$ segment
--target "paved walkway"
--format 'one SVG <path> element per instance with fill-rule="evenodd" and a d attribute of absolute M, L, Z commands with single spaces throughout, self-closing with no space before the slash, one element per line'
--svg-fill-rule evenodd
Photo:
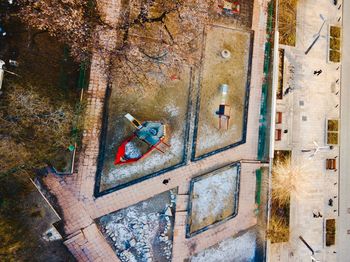
<path fill-rule="evenodd" d="M 185 225 L 187 214 L 188 188 L 191 178 L 208 172 L 236 161 L 247 160 L 255 160 L 257 155 L 259 115 L 260 109 L 261 90 L 263 75 L 263 63 L 266 19 L 265 14 L 267 4 L 265 0 L 255 0 L 252 30 L 255 30 L 251 86 L 249 104 L 247 134 L 247 142 L 242 145 L 196 162 L 191 162 L 186 166 L 123 189 L 95 199 L 93 194 L 99 145 L 99 136 L 104 99 L 108 78 L 105 72 L 105 62 L 97 51 L 94 55 L 91 63 L 90 82 L 87 94 L 88 99 L 86 132 L 83 141 L 83 149 L 79 157 L 80 161 L 77 173 L 72 176 L 61 178 L 50 175 L 44 180 L 51 191 L 56 197 L 61 208 L 66 237 L 65 243 L 69 249 L 79 261 L 118 261 L 112 249 L 107 243 L 95 225 L 94 219 L 109 213 L 134 204 L 177 186 L 179 194 L 176 213 L 173 246 L 173 261 L 182 261 L 189 256 L 215 244 L 240 231 L 250 227 L 256 223 L 256 218 L 253 211 L 255 207 L 255 170 L 260 166 L 254 163 L 242 163 L 241 176 L 241 183 L 238 216 L 218 226 L 212 228 L 190 239 L 185 239 Z M 117 22 L 119 16 L 114 13 L 120 5 L 120 1 L 102 2 L 98 3 L 107 15 L 103 18 L 114 26 Z M 115 43 L 116 37 L 112 30 L 100 32 L 100 39 L 108 45 Z M 171 177 L 169 185 L 162 185 L 162 179 Z"/>
<path fill-rule="evenodd" d="M 349 176 L 350 164 L 349 154 L 350 150 L 350 113 L 349 109 L 350 99 L 350 53 L 346 50 L 350 45 L 350 3 L 344 1 L 343 8 L 343 48 L 342 57 L 341 80 L 341 128 L 340 139 L 341 143 L 340 152 L 340 164 L 339 168 L 340 172 L 339 191 L 339 214 L 337 232 L 338 254 L 338 261 L 345 262 L 350 258 L 350 250 L 349 246 L 350 240 L 350 195 L 349 191 L 350 185 L 350 174 Z"/>
<path fill-rule="evenodd" d="M 338 18 L 341 14 L 341 10 L 334 6 L 332 1 L 321 1 L 301 0 L 298 5 L 297 22 L 297 40 L 296 47 L 285 46 L 284 90 L 290 85 L 294 90 L 277 102 L 277 111 L 283 112 L 283 122 L 281 126 L 282 130 L 288 130 L 281 142 L 276 142 L 276 150 L 292 150 L 292 161 L 301 166 L 305 177 L 304 185 L 305 189 L 302 194 L 292 194 L 290 209 L 290 243 L 272 244 L 270 255 L 270 261 L 310 261 L 311 252 L 299 239 L 300 234 L 316 252 L 315 257 L 321 261 L 337 261 L 338 241 L 334 246 L 327 247 L 325 241 L 325 224 L 327 219 L 335 219 L 338 224 L 338 200 L 333 197 L 338 197 L 338 173 L 331 170 L 326 170 L 325 164 L 326 158 L 334 158 L 339 156 L 339 147 L 335 146 L 333 150 L 326 150 L 318 152 L 313 158 L 309 158 L 311 153 L 302 153 L 301 149 L 315 149 L 314 140 L 321 146 L 326 145 L 326 119 L 339 119 L 339 84 L 335 82 L 340 76 L 340 70 L 337 70 L 338 64 L 328 62 L 327 58 L 328 52 L 328 25 L 339 25 Z M 319 14 L 328 19 L 318 41 L 307 55 L 304 54 L 316 35 L 323 22 Z M 322 218 L 313 218 L 312 210 L 319 210 L 323 216 Z M 324 71 L 318 76 L 313 75 L 313 71 L 320 69 Z M 334 199 L 333 207 L 328 205 L 328 199 Z"/>

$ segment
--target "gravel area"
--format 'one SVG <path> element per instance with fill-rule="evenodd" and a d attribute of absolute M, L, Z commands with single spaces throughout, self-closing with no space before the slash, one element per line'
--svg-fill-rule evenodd
<path fill-rule="evenodd" d="M 146 262 L 153 262 L 151 261 L 163 262 L 170 261 L 172 253 L 172 244 L 174 220 L 176 195 L 176 191 L 168 191 L 152 198 L 141 202 L 135 205 L 104 216 L 98 219 L 98 225 L 119 258 L 123 262 L 139 261 Z"/>

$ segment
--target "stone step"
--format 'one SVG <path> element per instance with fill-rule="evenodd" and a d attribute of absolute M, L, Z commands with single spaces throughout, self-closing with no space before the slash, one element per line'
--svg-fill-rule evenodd
<path fill-rule="evenodd" d="M 187 195 L 177 195 L 176 204 L 176 212 L 187 211 L 188 205 L 189 195 L 185 194 Z"/>

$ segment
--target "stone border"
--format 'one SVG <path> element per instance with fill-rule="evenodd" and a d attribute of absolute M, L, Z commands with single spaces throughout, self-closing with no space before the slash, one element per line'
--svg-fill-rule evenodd
<path fill-rule="evenodd" d="M 193 92 L 193 70 L 191 67 L 190 69 L 187 110 L 186 115 L 186 124 L 184 142 L 183 152 L 183 156 L 181 162 L 177 164 L 160 170 L 141 177 L 119 185 L 114 186 L 105 190 L 101 191 L 100 190 L 102 171 L 104 162 L 106 142 L 106 138 L 108 126 L 108 110 L 111 91 L 110 85 L 107 85 L 105 100 L 104 104 L 102 122 L 102 126 L 100 136 L 99 153 L 98 153 L 96 174 L 95 178 L 94 195 L 97 198 L 113 192 L 119 190 L 120 190 L 135 184 L 160 175 L 186 165 L 188 161 L 188 153 L 190 133 L 192 109 L 192 100 L 191 95 Z"/>
<path fill-rule="evenodd" d="M 246 32 L 250 34 L 250 41 L 249 50 L 248 65 L 246 87 L 244 106 L 243 127 L 242 140 L 207 153 L 201 155 L 197 157 L 195 156 L 196 152 L 197 137 L 199 117 L 200 105 L 200 88 L 202 80 L 201 73 L 203 68 L 201 65 L 201 68 L 198 85 L 197 89 L 198 93 L 198 96 L 196 104 L 196 114 L 195 118 L 193 138 L 192 147 L 191 161 L 197 161 L 202 159 L 232 148 L 240 145 L 246 143 L 246 136 L 248 117 L 249 98 L 250 92 L 251 74 L 252 60 L 253 56 L 254 36 L 254 30 L 246 30 L 234 28 L 230 28 L 226 26 L 216 25 L 211 25 L 209 26 L 227 28 L 236 31 L 241 31 Z M 203 51 L 204 52 L 204 46 Z"/>
<path fill-rule="evenodd" d="M 218 225 L 222 224 L 231 219 L 237 216 L 238 212 L 239 203 L 240 183 L 241 167 L 241 163 L 239 162 L 235 162 L 230 164 L 223 167 L 217 169 L 211 172 L 200 175 L 195 177 L 190 181 L 189 196 L 188 206 L 187 210 L 186 231 L 186 238 L 190 238 L 201 233 Z M 208 177 L 213 176 L 222 172 L 230 169 L 236 167 L 237 167 L 237 171 L 238 177 L 236 180 L 236 189 L 233 195 L 234 195 L 234 209 L 233 213 L 229 216 L 221 220 L 217 221 L 212 224 L 211 224 L 191 233 L 190 230 L 190 220 L 192 212 L 192 203 L 191 198 L 193 191 L 193 189 L 195 182 L 199 181 Z"/>

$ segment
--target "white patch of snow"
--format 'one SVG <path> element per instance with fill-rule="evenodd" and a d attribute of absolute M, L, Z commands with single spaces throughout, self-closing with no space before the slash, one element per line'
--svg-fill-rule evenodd
<path fill-rule="evenodd" d="M 165 112 L 169 113 L 171 117 L 173 117 L 178 116 L 180 112 L 180 108 L 176 106 L 173 104 L 167 104 L 164 109 L 165 111 Z"/>
<path fill-rule="evenodd" d="M 237 134 L 237 128 L 235 125 L 231 125 L 229 130 L 230 134 L 229 133 L 228 135 L 228 131 L 219 130 L 215 127 L 211 126 L 210 124 L 204 123 L 203 122 L 203 126 L 200 128 L 200 132 L 205 133 L 205 135 L 202 135 L 198 134 L 197 138 L 198 140 L 196 145 L 197 149 L 196 149 L 199 153 L 203 151 L 207 152 L 207 149 L 210 149 L 214 147 L 216 148 L 220 148 L 226 145 L 234 143 L 238 141 L 239 140 L 236 141 L 232 138 L 231 133 Z"/>
<path fill-rule="evenodd" d="M 122 262 L 139 261 L 155 261 L 154 257 L 155 255 L 163 257 L 166 261 L 170 261 L 172 246 L 172 242 L 169 238 L 172 228 L 168 212 L 168 209 L 173 197 L 175 198 L 175 194 L 170 190 L 170 199 L 162 206 L 158 207 L 159 212 L 155 212 L 153 199 L 149 200 L 152 206 L 153 212 L 149 210 L 148 205 L 145 201 L 139 204 L 132 206 L 120 211 L 102 217 L 100 221 L 104 231 L 108 236 L 114 247 L 119 257 Z"/>
<path fill-rule="evenodd" d="M 237 167 L 234 167 L 217 174 L 212 175 L 200 180 L 196 181 L 193 186 L 192 213 L 193 224 L 202 223 L 202 221 L 209 217 L 217 217 L 221 215 L 223 211 L 231 207 L 233 212 L 234 206 L 234 194 L 236 190 L 236 186 L 237 172 L 238 172 Z"/>
<path fill-rule="evenodd" d="M 42 236 L 44 240 L 49 241 L 54 241 L 62 239 L 62 237 L 55 227 L 53 226 L 51 226 Z"/>
<path fill-rule="evenodd" d="M 172 134 L 169 142 L 170 146 L 164 153 L 161 153 L 156 150 L 152 151 L 147 157 L 136 162 L 131 164 L 120 165 L 115 168 L 108 173 L 108 175 L 102 176 L 106 184 L 114 184 L 119 181 L 124 181 L 129 179 L 126 178 L 132 178 L 135 174 L 146 173 L 154 172 L 159 167 L 163 166 L 168 167 L 167 163 L 174 160 L 174 158 L 178 158 L 179 160 L 183 153 L 183 137 L 180 132 Z"/>
<path fill-rule="evenodd" d="M 255 251 L 256 247 L 256 236 L 255 232 L 250 231 L 241 236 L 234 238 L 230 238 L 225 240 L 221 242 L 217 245 L 207 249 L 200 252 L 196 255 L 191 258 L 191 262 L 249 262 L 254 260 Z"/>
<path fill-rule="evenodd" d="M 139 158 L 141 156 L 141 152 L 140 152 L 139 148 L 137 148 L 133 142 L 130 142 L 126 144 L 125 149 L 125 156 L 128 158 Z"/>

